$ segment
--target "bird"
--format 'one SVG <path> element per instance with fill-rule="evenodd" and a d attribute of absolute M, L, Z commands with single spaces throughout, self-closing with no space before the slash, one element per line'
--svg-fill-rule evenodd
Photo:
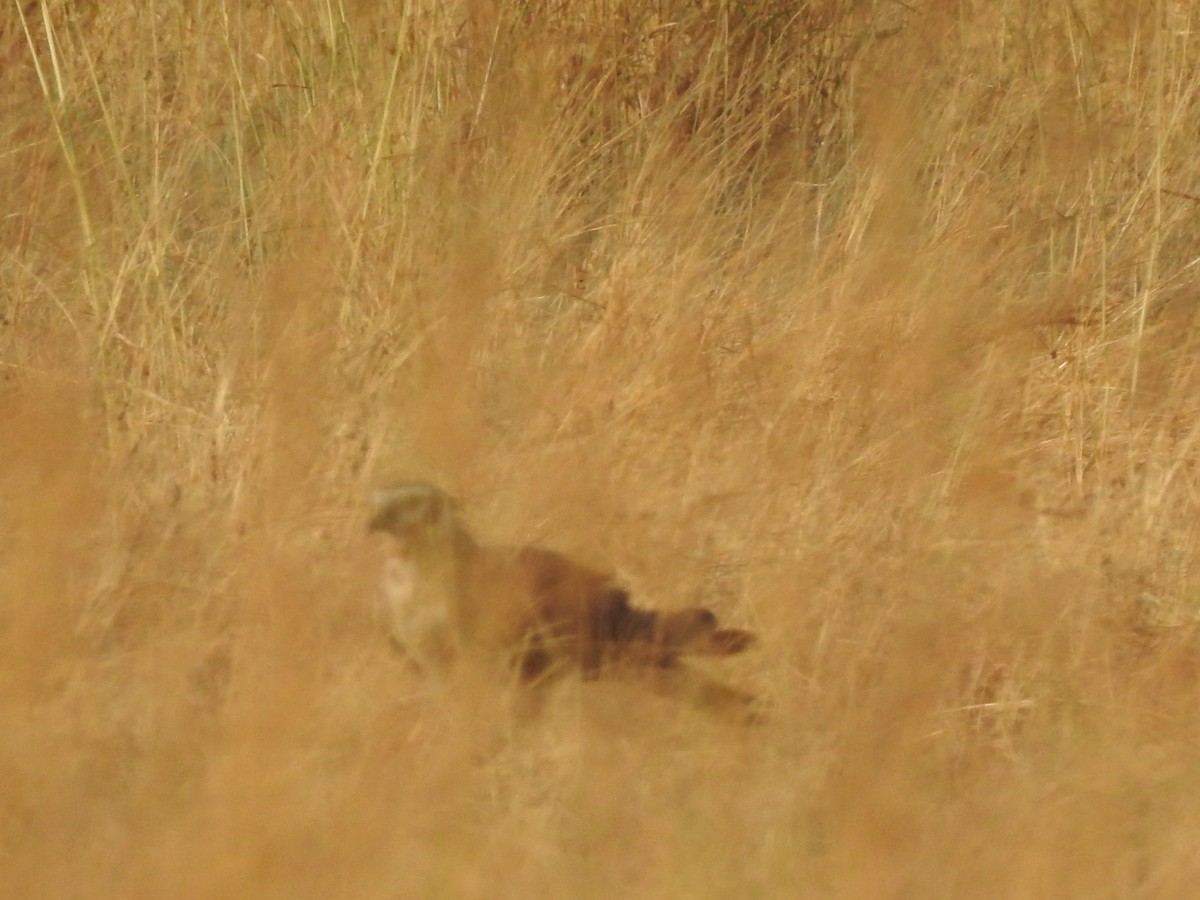
<path fill-rule="evenodd" d="M 519 685 L 539 684 L 572 669 L 589 681 L 615 674 L 643 673 L 662 693 L 690 693 L 704 705 L 750 707 L 754 696 L 691 672 L 681 663 L 685 657 L 724 657 L 742 653 L 758 641 L 749 630 L 721 627 L 714 612 L 701 606 L 664 610 L 635 607 L 628 589 L 613 575 L 587 567 L 556 551 L 530 546 L 484 546 L 465 528 L 456 501 L 443 489 L 425 481 L 403 481 L 377 490 L 371 497 L 368 531 L 387 536 L 389 548 L 380 583 L 380 614 L 394 643 L 423 671 L 441 677 L 466 658 L 509 676 Z"/>

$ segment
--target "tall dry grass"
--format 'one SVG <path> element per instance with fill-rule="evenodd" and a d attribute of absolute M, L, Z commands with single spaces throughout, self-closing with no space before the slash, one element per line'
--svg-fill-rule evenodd
<path fill-rule="evenodd" d="M 684 2 L 74 3 L 13 1 L 0 11 L 0 291 L 0 882 L 9 897 L 616 897 L 1191 897 L 1200 868 L 1200 722 L 1197 718 L 1200 381 L 1196 316 L 1200 189 L 1197 8 L 1189 2 Z M 490 696 L 435 696 L 391 651 L 368 617 L 377 561 L 362 528 L 369 488 L 400 474 L 434 478 L 463 497 L 476 530 L 494 540 L 542 542 L 619 571 L 648 603 L 704 601 L 765 639 L 725 674 L 764 693 L 772 712 L 763 728 L 738 729 L 622 685 L 565 685 L 538 718 L 519 722 Z"/>

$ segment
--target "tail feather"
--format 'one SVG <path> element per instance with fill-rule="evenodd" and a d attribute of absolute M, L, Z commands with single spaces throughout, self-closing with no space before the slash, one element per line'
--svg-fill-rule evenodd
<path fill-rule="evenodd" d="M 680 654 L 718 656 L 727 656 L 741 653 L 755 643 L 756 637 L 753 633 L 742 629 L 720 628 L 715 615 L 709 610 L 698 607 L 656 614 L 658 620 L 655 634 L 655 642 L 664 649 Z"/>
<path fill-rule="evenodd" d="M 765 722 L 765 712 L 759 697 L 712 678 L 682 663 L 657 670 L 650 682 L 652 689 L 659 695 L 681 701 L 695 708 L 707 711 L 746 725 L 759 725 Z"/>

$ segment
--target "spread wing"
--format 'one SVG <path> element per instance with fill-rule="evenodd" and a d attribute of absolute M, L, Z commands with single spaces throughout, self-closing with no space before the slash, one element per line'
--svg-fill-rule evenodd
<path fill-rule="evenodd" d="M 702 607 L 665 611 L 643 609 L 632 605 L 629 592 L 610 576 L 581 566 L 558 553 L 527 547 L 517 554 L 517 562 L 528 578 L 543 646 L 541 651 L 552 653 L 555 646 L 578 658 L 586 672 L 593 672 L 606 662 L 632 662 L 662 667 L 670 666 L 682 655 L 727 656 L 742 652 L 755 642 L 755 636 L 749 631 L 719 627 L 715 614 Z"/>

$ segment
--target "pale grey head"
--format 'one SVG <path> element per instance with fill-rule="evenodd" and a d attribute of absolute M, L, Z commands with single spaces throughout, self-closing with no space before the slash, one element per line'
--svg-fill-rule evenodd
<path fill-rule="evenodd" d="M 425 482 L 405 482 L 395 484 L 375 491 L 370 500 L 371 512 L 369 530 L 387 532 L 399 538 L 409 538 L 432 529 L 452 524 L 454 516 L 455 506 L 453 499 L 443 490 Z"/>

